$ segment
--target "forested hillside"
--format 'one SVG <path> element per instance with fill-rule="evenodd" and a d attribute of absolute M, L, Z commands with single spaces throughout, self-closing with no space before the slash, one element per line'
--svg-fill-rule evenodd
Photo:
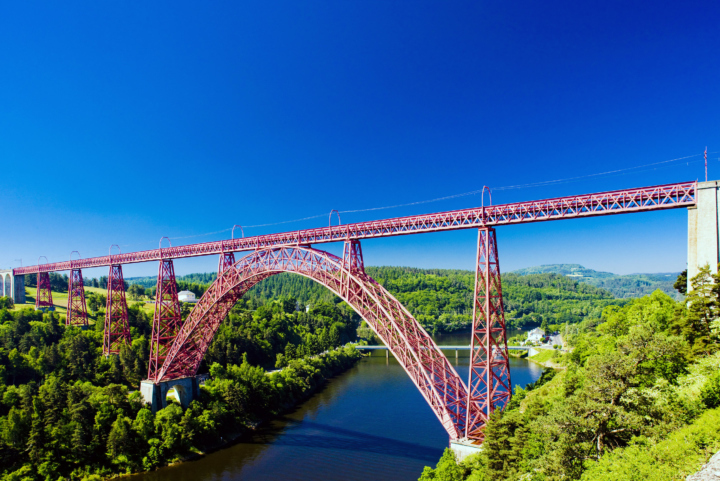
<path fill-rule="evenodd" d="M 526 275 L 508 273 L 503 275 L 503 291 L 507 322 L 510 329 L 526 328 L 534 325 L 576 323 L 586 318 L 599 318 L 603 308 L 610 304 L 624 303 L 617 300 L 607 291 L 559 274 L 549 273 Z M 461 270 L 425 269 L 398 267 L 366 267 L 367 273 L 385 287 L 430 331 L 445 332 L 467 328 L 471 323 L 474 282 L 474 272 Z M 313 305 L 319 302 L 338 303 L 339 299 L 323 286 L 305 277 L 293 274 L 283 273 L 266 279 L 248 292 L 245 299 L 254 299 L 259 302 L 275 299 L 294 299 L 302 306 Z M 188 289 L 200 297 L 216 277 L 215 273 L 205 273 L 177 277 L 178 289 Z M 154 294 L 154 277 L 128 279 L 131 283 L 143 286 L 149 295 Z"/>
<path fill-rule="evenodd" d="M 65 326 L 65 319 L 56 314 L 29 309 L 9 310 L 12 304 L 8 298 L 0 297 L 0 479 L 17 481 L 52 480 L 97 481 L 122 474 L 151 469 L 218 446 L 225 440 L 305 399 L 327 378 L 353 365 L 361 356 L 353 346 L 339 347 L 355 337 L 358 319 L 346 306 L 318 302 L 307 312 L 298 312 L 294 300 L 259 303 L 255 299 L 243 300 L 234 307 L 212 342 L 200 371 L 211 373 L 199 396 L 185 411 L 174 403 L 154 414 L 144 405 L 138 389 L 139 382 L 147 376 L 151 319 L 136 304 L 129 307 L 133 345 L 122 348 L 120 355 L 102 355 L 103 323 L 86 330 Z M 268 375 L 265 369 L 286 368 Z"/>
<path fill-rule="evenodd" d="M 448 449 L 435 469 L 426 468 L 419 480 L 467 481 L 516 481 L 582 480 L 587 481 L 643 480 L 663 481 L 682 480 L 699 469 L 720 447 L 720 321 L 717 308 L 720 298 L 720 275 L 711 276 L 707 268 L 693 280 L 693 289 L 685 302 L 676 302 L 660 291 L 634 301 L 623 307 L 610 306 L 603 311 L 602 319 L 588 319 L 564 329 L 565 340 L 571 349 L 565 355 L 556 350 L 553 360 L 564 369 L 546 371 L 536 384 L 517 390 L 505 411 L 496 411 L 488 424 L 482 452 L 458 464 Z"/>
<path fill-rule="evenodd" d="M 506 273 L 502 278 L 506 320 L 510 329 L 539 325 L 545 321 L 550 324 L 576 323 L 587 317 L 598 318 L 606 305 L 616 302 L 608 292 L 556 274 L 541 274 L 529 276 L 521 276 Z M 368 273 L 395 295 L 424 325 L 441 330 L 451 330 L 467 326 L 471 321 L 474 286 L 474 274 L 468 271 L 454 270 L 426 270 L 407 268 L 380 267 L 367 269 Z"/>
<path fill-rule="evenodd" d="M 678 272 L 646 274 L 638 274 L 620 275 L 592 270 L 577 264 L 556 264 L 532 267 L 513 271 L 513 273 L 521 275 L 548 273 L 555 273 L 570 277 L 581 282 L 605 289 L 618 298 L 635 298 L 648 295 L 658 289 L 677 300 L 681 300 L 682 296 L 674 289 L 673 284 L 680 273 Z"/>

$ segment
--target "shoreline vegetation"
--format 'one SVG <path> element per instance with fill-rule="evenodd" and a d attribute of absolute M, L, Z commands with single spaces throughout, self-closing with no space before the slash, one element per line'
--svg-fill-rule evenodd
<path fill-rule="evenodd" d="M 680 303 L 659 290 L 623 305 L 604 308 L 600 319 L 588 319 L 566 328 L 563 335 L 569 351 L 546 351 L 530 358 L 545 365 L 552 363 L 562 369 L 546 369 L 538 381 L 523 388 L 517 387 L 506 409 L 493 413 L 486 428 L 482 452 L 457 462 L 452 451 L 447 449 L 435 468 L 425 467 L 419 481 L 501 481 L 505 480 L 542 481 L 560 480 L 603 481 L 619 480 L 644 481 L 682 480 L 699 470 L 720 448 L 720 277 L 705 267 L 691 280 L 692 289 Z"/>
<path fill-rule="evenodd" d="M 245 435 L 278 417 L 293 410 L 323 389 L 328 381 L 352 368 L 364 356 L 352 343 L 302 360 L 312 366 L 320 375 L 319 379 L 314 379 L 309 383 L 310 387 L 297 398 L 279 406 L 278 410 L 247 424 L 241 426 L 239 430 L 230 432 L 225 436 L 221 437 L 219 442 L 208 446 L 203 451 L 199 450 L 188 455 L 170 462 L 163 466 L 158 466 L 157 469 L 168 466 L 173 466 L 185 462 L 199 459 L 208 454 L 231 446 L 242 439 Z M 222 381 L 227 380 L 235 381 L 233 377 L 225 373 L 213 379 Z M 271 377 L 271 383 L 280 378 L 279 371 L 264 373 Z M 297 360 L 282 369 L 292 369 L 297 371 L 299 366 Z M 140 474 L 148 471 L 139 471 L 127 474 L 129 475 Z M 210 383 L 210 390 L 214 387 L 211 380 L 204 384 Z M 203 395 L 202 390 L 206 387 L 201 386 L 201 398 Z M 231 370 L 237 367 L 231 365 Z"/>
<path fill-rule="evenodd" d="M 174 402 L 154 415 L 143 404 L 137 387 L 146 376 L 152 318 L 152 288 L 130 282 L 127 288 L 129 323 L 133 341 L 116 356 L 102 357 L 102 335 L 105 300 L 101 287 L 104 280 L 87 280 L 86 298 L 92 323 L 87 330 L 66 327 L 58 312 L 43 314 L 0 297 L 0 479 L 9 481 L 44 480 L 93 480 L 149 470 L 218 449 L 253 427 L 306 399 L 330 377 L 357 363 L 361 353 L 344 345 L 358 341 L 377 342 L 372 332 L 350 307 L 326 289 L 301 276 L 280 273 L 258 284 L 239 301 L 218 329 L 198 373 L 211 373 L 199 399 L 184 410 Z M 509 332 L 536 326 L 561 333 L 568 340 L 572 353 L 551 353 L 551 360 L 567 368 L 556 379 L 570 379 L 544 404 L 553 405 L 555 399 L 583 394 L 588 360 L 616 353 L 629 333 L 607 333 L 600 326 L 619 322 L 622 312 L 636 312 L 639 301 L 614 298 L 611 293 L 556 273 L 522 275 L 503 274 L 503 291 Z M 453 332 L 470 327 L 474 277 L 470 271 L 384 267 L 367 267 L 368 272 L 398 298 L 430 333 Z M 694 354 L 703 341 L 689 339 L 692 329 L 682 327 L 691 316 L 682 313 L 662 328 L 665 336 L 679 336 Z M 534 385 L 518 391 L 507 412 L 522 409 L 547 386 L 556 386 L 546 374 Z M 178 279 L 178 286 L 201 296 L 215 274 L 197 274 Z M 674 301 L 655 292 L 651 301 L 675 312 L 680 308 Z M 522 455 L 503 448 L 512 456 L 505 458 L 508 466 L 525 466 Z M 654 440 L 650 431 L 633 427 L 622 430 Z M 678 375 L 653 373 L 654 378 L 677 383 Z M 59 290 L 68 283 L 65 278 L 54 278 Z M 188 315 L 193 305 L 182 304 L 183 319 Z M 603 453 L 616 447 L 612 440 L 602 446 Z M 675 367 L 681 373 L 693 360 Z M 646 385 L 632 380 L 635 391 Z M 665 319 L 665 314 L 650 313 L 651 317 Z M 508 342 L 519 342 L 522 333 Z M 620 437 L 627 446 L 630 440 Z"/>
<path fill-rule="evenodd" d="M 303 402 L 332 377 L 355 365 L 362 355 L 353 345 L 358 317 L 344 306 L 319 302 L 307 311 L 297 311 L 294 299 L 264 302 L 240 300 L 220 327 L 199 370 L 211 374 L 200 390 L 200 396 L 184 410 L 168 396 L 168 406 L 154 414 L 143 402 L 137 387 L 147 372 L 151 318 L 139 307 L 128 308 L 133 344 L 122 348 L 120 355 L 102 356 L 102 323 L 85 330 L 65 326 L 61 315 L 28 309 L 10 310 L 10 300 L 0 297 L 0 478 L 4 481 L 48 480 L 97 480 L 151 470 L 218 449 L 241 434 Z"/>
<path fill-rule="evenodd" d="M 566 369 L 566 365 L 562 363 L 563 353 L 560 351 L 555 349 L 541 348 L 534 348 L 540 352 L 532 356 L 526 356 L 527 360 L 535 363 L 545 368 L 559 370 Z"/>

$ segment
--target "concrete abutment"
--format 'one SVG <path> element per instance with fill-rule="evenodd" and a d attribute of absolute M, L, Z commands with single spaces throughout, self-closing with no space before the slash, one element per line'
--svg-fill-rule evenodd
<path fill-rule="evenodd" d="M 8 297 L 12 299 L 15 304 L 23 304 L 26 302 L 25 293 L 25 279 L 23 275 L 15 276 L 12 270 L 8 269 L 9 270 L 0 270 L 0 297 Z"/>
<path fill-rule="evenodd" d="M 454 454 L 457 462 L 460 462 L 469 456 L 480 453 L 482 450 L 482 445 L 478 444 L 474 444 L 471 440 L 465 440 L 455 440 L 450 442 L 450 447 Z"/>
<path fill-rule="evenodd" d="M 168 393 L 171 389 L 175 390 L 175 397 L 179 402 L 182 408 L 186 409 L 192 401 L 199 396 L 199 384 L 201 380 L 196 376 L 170 380 L 161 382 L 157 384 L 150 380 L 145 380 L 141 382 L 140 391 L 145 403 L 150 405 L 153 413 L 166 407 L 168 403 L 167 400 Z"/>
<path fill-rule="evenodd" d="M 709 265 L 712 273 L 716 273 L 718 269 L 718 262 L 720 262 L 720 237 L 719 233 L 720 195 L 720 181 L 711 181 L 707 182 L 698 182 L 696 194 L 696 206 L 688 208 L 688 240 L 687 263 L 688 290 L 690 290 L 690 279 L 698 274 L 700 268 Z"/>

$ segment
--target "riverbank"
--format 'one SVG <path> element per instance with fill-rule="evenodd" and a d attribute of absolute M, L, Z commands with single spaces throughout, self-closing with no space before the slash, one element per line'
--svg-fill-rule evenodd
<path fill-rule="evenodd" d="M 175 466 L 191 460 L 196 460 L 208 454 L 231 446 L 244 436 L 276 418 L 289 412 L 312 397 L 323 388 L 328 380 L 343 373 L 354 366 L 364 356 L 352 345 L 348 345 L 300 360 L 309 363 L 320 371 L 320 377 L 309 383 L 309 388 L 303 390 L 295 397 L 281 405 L 277 411 L 268 416 L 260 416 L 260 418 L 248 421 L 240 426 L 238 430 L 228 432 L 225 436 L 221 436 L 219 442 L 206 446 L 204 450 L 197 450 L 191 454 L 170 462 L 165 466 Z M 264 373 L 268 376 L 278 378 L 284 370 L 293 369 L 297 370 L 298 366 L 297 362 L 293 361 L 287 366 L 281 369 Z M 200 389 L 213 389 L 212 378 Z M 224 374 L 220 374 L 219 379 L 227 378 L 227 370 Z"/>
<path fill-rule="evenodd" d="M 547 369 L 534 385 L 516 391 L 504 410 L 491 418 L 486 425 L 482 453 L 458 464 L 449 449 L 434 469 L 425 469 L 420 481 L 443 479 L 458 481 L 474 479 L 513 480 L 531 478 L 606 481 L 627 479 L 679 480 L 697 472 L 720 448 L 720 352 L 715 352 L 719 337 L 708 325 L 698 323 L 697 319 L 717 319 L 713 310 L 704 302 L 677 303 L 658 290 L 650 296 L 634 300 L 622 307 L 607 308 L 602 314 L 602 324 L 584 323 L 574 327 L 567 337 L 568 353 L 549 349 L 528 358 L 535 363 L 546 367 L 561 362 L 566 369 Z M 708 293 L 716 279 L 694 277 L 695 290 L 701 282 Z"/>
<path fill-rule="evenodd" d="M 252 366 L 245 359 L 242 364 L 223 366 L 214 363 L 210 369 L 211 378 L 201 388 L 200 397 L 184 411 L 175 403 L 156 413 L 153 420 L 146 407 L 144 416 L 154 427 L 154 432 L 135 440 L 135 446 L 141 448 L 119 455 L 115 464 L 126 468 L 125 473 L 139 474 L 167 466 L 176 466 L 230 446 L 246 435 L 308 400 L 331 378 L 353 367 L 363 356 L 352 344 L 341 347 L 318 355 L 290 361 L 284 369 L 269 373 L 260 367 Z M 99 473 L 106 477 L 121 474 L 116 471 Z M 139 470 L 130 469 L 133 465 L 143 467 Z"/>
<path fill-rule="evenodd" d="M 537 354 L 527 356 L 528 360 L 546 368 L 561 370 L 567 368 L 560 362 L 563 356 L 563 352 L 553 349 L 548 349 L 536 348 Z"/>
<path fill-rule="evenodd" d="M 382 356 L 364 357 L 352 367 L 330 379 L 309 398 L 284 414 L 276 417 L 239 437 L 233 444 L 192 461 L 138 475 L 129 481 L 201 481 L 258 479 L 265 481 L 313 481 L 319 479 L 354 481 L 369 479 L 376 481 L 416 481 L 424 466 L 435 464 L 448 444 L 448 435 L 400 364 L 394 358 Z M 524 386 L 537 380 L 543 368 L 526 360 L 510 359 L 512 386 Z M 469 357 L 448 358 L 460 375 L 467 375 Z M 446 342 L 456 343 L 455 339 Z"/>

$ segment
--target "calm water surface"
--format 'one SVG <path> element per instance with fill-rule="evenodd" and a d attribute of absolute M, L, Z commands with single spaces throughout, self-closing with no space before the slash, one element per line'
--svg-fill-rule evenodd
<path fill-rule="evenodd" d="M 307 480 L 417 480 L 424 466 L 436 464 L 448 442 L 447 434 L 403 369 L 392 357 L 387 361 L 383 352 L 378 355 L 363 359 L 354 368 L 331 380 L 322 391 L 287 415 L 270 423 L 233 445 L 198 460 L 132 477 L 132 481 Z M 512 384 L 524 385 L 540 377 L 542 368 L 524 360 L 511 359 Z M 469 334 L 453 334 L 435 338 L 439 345 L 469 344 Z M 467 377 L 468 357 L 461 357 L 456 361 L 454 352 L 446 352 L 447 356 L 463 378 Z"/>

